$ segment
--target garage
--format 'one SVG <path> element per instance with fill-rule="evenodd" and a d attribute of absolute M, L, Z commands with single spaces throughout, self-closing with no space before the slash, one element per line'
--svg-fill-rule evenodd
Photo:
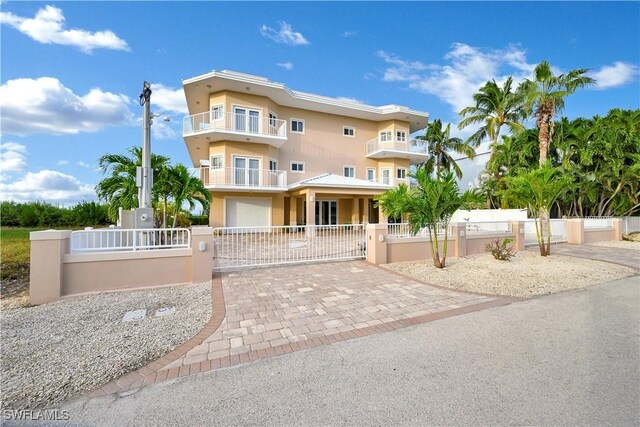
<path fill-rule="evenodd" d="M 225 199 L 225 226 L 230 227 L 242 227 L 267 226 L 271 226 L 271 198 L 245 197 L 229 197 Z"/>

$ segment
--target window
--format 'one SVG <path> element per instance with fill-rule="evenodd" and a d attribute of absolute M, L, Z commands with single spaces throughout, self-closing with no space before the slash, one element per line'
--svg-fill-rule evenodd
<path fill-rule="evenodd" d="M 277 124 L 277 115 L 274 113 L 270 111 L 269 114 L 269 122 L 270 126 L 275 127 Z"/>
<path fill-rule="evenodd" d="M 217 155 L 215 156 L 211 156 L 211 160 L 210 165 L 211 169 L 219 169 L 223 168 L 223 156 L 221 155 Z"/>
<path fill-rule="evenodd" d="M 367 180 L 370 181 L 375 181 L 375 169 L 373 168 L 367 168 Z"/>
<path fill-rule="evenodd" d="M 291 172 L 296 173 L 303 173 L 304 171 L 304 162 L 292 161 L 291 164 Z"/>
<path fill-rule="evenodd" d="M 269 162 L 269 169 L 270 171 L 274 171 L 278 170 L 277 164 L 277 160 L 270 159 Z"/>
<path fill-rule="evenodd" d="M 405 179 L 406 177 L 406 169 L 402 168 L 398 168 L 397 171 L 397 178 L 400 179 Z"/>
<path fill-rule="evenodd" d="M 298 133 L 304 133 L 305 129 L 304 128 L 304 120 L 296 119 L 291 118 L 291 132 Z"/>
<path fill-rule="evenodd" d="M 344 166 L 343 171 L 344 169 L 344 176 L 347 177 L 354 178 L 355 176 L 355 167 L 353 166 Z"/>
<path fill-rule="evenodd" d="M 343 136 L 351 137 L 355 137 L 355 128 L 350 126 L 343 126 Z"/>
<path fill-rule="evenodd" d="M 397 131 L 396 134 L 396 138 L 397 142 L 406 142 L 406 132 L 404 131 Z"/>
<path fill-rule="evenodd" d="M 390 185 L 390 174 L 391 170 L 389 169 L 383 169 L 381 170 L 382 178 L 382 184 L 389 185 Z"/>
<path fill-rule="evenodd" d="M 211 107 L 211 120 L 213 120 L 222 119 L 224 114 L 224 109 L 223 105 L 217 105 Z"/>
<path fill-rule="evenodd" d="M 380 133 L 380 142 L 391 142 L 392 140 L 392 132 L 390 131 L 385 131 Z"/>

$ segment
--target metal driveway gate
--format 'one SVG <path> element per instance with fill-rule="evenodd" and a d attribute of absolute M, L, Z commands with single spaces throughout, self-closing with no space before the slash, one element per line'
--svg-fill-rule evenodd
<path fill-rule="evenodd" d="M 366 259 L 366 229 L 364 224 L 345 224 L 341 225 L 230 227 L 222 227 L 213 229 L 213 270 L 227 270 L 248 267 L 269 266 L 313 262 L 361 259 Z"/>

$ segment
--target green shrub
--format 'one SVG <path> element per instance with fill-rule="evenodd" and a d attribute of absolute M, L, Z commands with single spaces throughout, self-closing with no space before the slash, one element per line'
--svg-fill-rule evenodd
<path fill-rule="evenodd" d="M 497 260 L 508 261 L 515 256 L 515 252 L 511 244 L 514 241 L 511 239 L 498 239 L 493 240 L 485 246 L 485 250 L 491 253 L 493 257 Z"/>

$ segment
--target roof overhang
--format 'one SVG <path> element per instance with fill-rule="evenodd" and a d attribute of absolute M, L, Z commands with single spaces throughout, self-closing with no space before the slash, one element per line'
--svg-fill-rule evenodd
<path fill-rule="evenodd" d="M 328 97 L 292 90 L 282 83 L 273 82 L 263 77 L 228 71 L 213 71 L 209 73 L 183 80 L 183 87 L 190 115 L 208 110 L 209 94 L 225 90 L 267 97 L 279 105 L 289 107 L 375 121 L 398 120 L 409 122 L 411 133 L 423 129 L 427 126 L 429 117 L 428 113 L 398 105 L 372 106 L 348 100 Z"/>

